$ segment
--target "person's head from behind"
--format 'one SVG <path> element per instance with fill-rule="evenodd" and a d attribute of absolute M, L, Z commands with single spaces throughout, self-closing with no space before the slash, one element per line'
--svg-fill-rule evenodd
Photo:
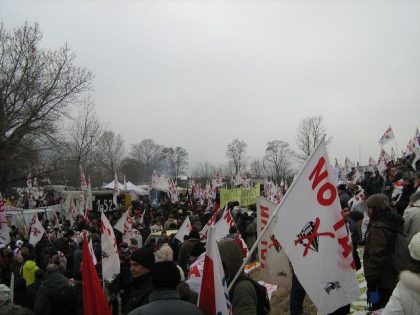
<path fill-rule="evenodd" d="M 130 259 L 130 271 L 133 277 L 133 278 L 137 278 L 150 272 L 152 266 L 155 262 L 155 256 L 152 249 L 148 248 L 142 248 L 136 250 L 131 254 Z"/>
<path fill-rule="evenodd" d="M 179 270 L 176 265 L 173 261 L 160 261 L 162 262 L 157 262 L 151 267 L 153 287 L 157 290 L 170 289 L 175 290 L 179 283 L 181 279 Z"/>
<path fill-rule="evenodd" d="M 420 191 L 418 191 L 414 193 L 410 196 L 409 202 L 409 206 L 412 207 L 417 201 L 417 204 L 419 199 L 420 201 Z"/>
<path fill-rule="evenodd" d="M 420 232 L 413 236 L 409 244 L 409 249 L 410 255 L 413 261 L 412 262 L 408 269 L 412 272 L 418 274 L 420 274 Z"/>
<path fill-rule="evenodd" d="M 388 197 L 384 194 L 375 194 L 367 198 L 366 204 L 368 212 L 368 216 L 371 217 L 375 215 L 376 213 L 381 212 L 389 212 L 390 210 L 389 205 L 389 201 Z"/>
<path fill-rule="evenodd" d="M 229 284 L 242 265 L 243 260 L 243 256 L 238 244 L 230 240 L 226 240 L 218 243 L 218 246 L 226 279 Z"/>

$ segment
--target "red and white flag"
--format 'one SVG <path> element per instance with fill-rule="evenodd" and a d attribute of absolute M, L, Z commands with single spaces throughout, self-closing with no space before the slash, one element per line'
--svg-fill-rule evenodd
<path fill-rule="evenodd" d="M 79 165 L 80 170 L 80 174 L 81 190 L 83 191 L 87 191 L 87 183 L 85 175 L 83 171 L 82 165 Z"/>
<path fill-rule="evenodd" d="M 216 172 L 215 177 L 216 178 L 212 179 L 212 184 L 213 188 L 221 187 L 222 185 L 222 179 L 219 172 Z"/>
<path fill-rule="evenodd" d="M 94 253 L 92 239 L 90 239 L 88 245 L 89 247 L 89 251 L 91 255 L 93 264 L 95 265 L 97 264 L 97 260 L 95 255 Z"/>
<path fill-rule="evenodd" d="M 405 155 L 406 157 L 414 153 L 414 144 L 413 139 L 410 139 L 407 145 Z"/>
<path fill-rule="evenodd" d="M 390 141 L 394 139 L 396 139 L 395 138 L 392 127 L 390 126 L 385 132 L 381 138 L 380 137 L 379 143 L 382 147 Z"/>
<path fill-rule="evenodd" d="M 31 225 L 30 235 L 29 242 L 31 244 L 34 246 L 40 241 L 45 232 L 44 228 L 43 227 L 38 218 L 38 216 L 36 212 L 34 212 L 33 215 Z"/>
<path fill-rule="evenodd" d="M 184 241 L 184 237 L 189 234 L 192 228 L 192 226 L 188 215 L 184 220 L 181 226 L 178 231 L 174 237 L 175 238 L 182 242 Z"/>
<path fill-rule="evenodd" d="M 8 245 L 10 242 L 10 238 L 9 229 L 7 224 L 7 220 L 6 218 L 4 201 L 2 196 L 0 192 L 0 243 L 6 245 Z"/>
<path fill-rule="evenodd" d="M 120 273 L 120 261 L 118 253 L 116 239 L 111 225 L 106 217 L 102 211 L 101 216 L 101 237 L 102 259 L 102 271 L 103 279 L 110 282 Z"/>
<path fill-rule="evenodd" d="M 93 263 L 93 258 L 88 244 L 86 236 L 83 240 L 82 255 L 82 263 L 81 267 L 82 275 L 83 307 L 83 311 L 84 315 L 111 315 L 110 309 L 95 267 Z"/>
<path fill-rule="evenodd" d="M 232 309 L 227 288 L 227 284 L 218 247 L 216 241 L 214 228 L 211 228 L 208 235 L 203 272 L 203 279 L 202 279 L 200 292 L 198 300 L 198 305 L 204 314 L 219 315 L 228 315 L 232 314 Z"/>
<path fill-rule="evenodd" d="M 131 207 L 125 211 L 121 217 L 114 226 L 115 229 L 119 231 L 123 234 L 123 241 L 129 243 L 132 237 L 132 229 L 133 223 L 136 219 L 134 217 L 130 216 Z"/>
<path fill-rule="evenodd" d="M 360 291 L 356 276 L 355 265 L 352 254 L 351 243 L 341 211 L 338 195 L 325 145 L 324 137 L 306 162 L 298 177 L 277 209 L 276 216 L 272 223 L 272 232 L 285 251 L 291 262 L 296 275 L 311 300 L 321 314 L 328 314 L 343 306 L 351 303 L 359 297 Z"/>
<path fill-rule="evenodd" d="M 345 160 L 345 165 L 347 169 L 347 170 L 351 170 L 355 165 L 353 161 L 351 161 L 346 155 Z"/>
<path fill-rule="evenodd" d="M 170 184 L 169 185 L 169 191 L 172 203 L 177 203 L 179 200 L 177 188 L 177 185 L 175 181 L 171 180 Z"/>
<path fill-rule="evenodd" d="M 268 283 L 277 285 L 282 288 L 291 289 L 292 274 L 289 260 L 281 245 L 275 237 L 271 227 L 269 227 L 258 245 L 261 268 L 261 280 Z M 259 235 L 263 230 L 269 219 L 273 214 L 277 204 L 263 197 L 258 197 L 257 202 L 257 230 Z"/>
<path fill-rule="evenodd" d="M 379 173 L 382 174 L 384 173 L 388 166 L 388 164 L 390 160 L 390 155 L 382 148 L 381 147 L 380 155 L 378 159 L 377 165 Z"/>

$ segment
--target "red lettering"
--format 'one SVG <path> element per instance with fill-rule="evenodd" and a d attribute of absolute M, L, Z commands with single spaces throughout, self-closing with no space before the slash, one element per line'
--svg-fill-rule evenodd
<path fill-rule="evenodd" d="M 343 249 L 342 256 L 343 254 L 343 257 L 347 258 L 351 252 L 351 247 L 349 243 L 349 239 L 347 235 L 338 239 L 338 242 Z"/>
<path fill-rule="evenodd" d="M 336 198 L 337 196 L 337 191 L 335 186 L 328 182 L 322 185 L 317 194 L 317 199 L 320 204 L 324 206 L 328 206 L 332 204 Z M 327 198 L 324 197 L 325 192 L 326 192 L 329 191 L 329 197 Z"/>
<path fill-rule="evenodd" d="M 314 190 L 323 179 L 327 178 L 328 174 L 329 173 L 325 170 L 322 174 L 321 171 L 325 163 L 325 161 L 324 157 L 321 157 L 309 177 L 309 180 L 313 180 L 311 179 L 315 176 L 314 180 L 312 184 L 312 189 Z"/>
<path fill-rule="evenodd" d="M 342 217 L 342 219 L 333 225 L 334 230 L 336 231 L 343 227 L 344 227 L 345 223 L 345 221 Z"/>
<path fill-rule="evenodd" d="M 269 214 L 269 209 L 268 207 L 260 206 L 260 210 L 261 224 L 261 230 L 263 229 L 268 222 Z"/>

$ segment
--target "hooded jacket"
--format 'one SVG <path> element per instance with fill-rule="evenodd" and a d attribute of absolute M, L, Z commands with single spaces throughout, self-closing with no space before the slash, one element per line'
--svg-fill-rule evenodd
<path fill-rule="evenodd" d="M 383 315 L 420 315 L 420 274 L 416 274 L 409 271 L 403 271 L 400 276 L 400 280 L 397 285 L 393 292 L 391 297 L 382 314 Z"/>
<path fill-rule="evenodd" d="M 35 306 L 34 311 L 35 309 L 34 315 L 44 315 L 49 313 L 49 304 L 51 299 L 51 295 L 53 291 L 58 289 L 69 282 L 68 278 L 57 272 L 52 272 L 54 273 L 49 274 L 39 288 L 35 300 Z"/>
<path fill-rule="evenodd" d="M 404 221 L 404 232 L 410 236 L 411 237 L 420 232 L 420 200 L 417 200 L 417 201 L 413 203 L 412 207 L 408 208 L 404 211 L 403 217 Z"/>
<path fill-rule="evenodd" d="M 403 223 L 402 217 L 396 213 L 381 211 L 377 211 L 370 219 L 367 232 L 363 260 L 365 278 L 367 283 L 368 290 L 372 291 L 380 288 L 393 290 L 395 287 L 398 280 L 398 272 L 394 269 L 392 255 L 396 238 L 396 231 L 402 231 Z"/>
<path fill-rule="evenodd" d="M 258 304 L 257 294 L 253 285 L 250 281 L 240 281 L 235 285 L 233 294 L 232 307 L 233 315 L 257 315 L 257 302 Z M 243 257 L 240 249 L 238 245 L 232 241 L 223 241 L 218 243 L 220 255 L 225 271 L 228 285 L 241 267 L 243 261 Z"/>
<path fill-rule="evenodd" d="M 26 282 L 26 286 L 28 286 L 34 282 L 35 282 L 35 271 L 39 269 L 35 262 L 32 260 L 28 260 L 23 264 L 22 269 L 22 276 L 25 280 Z"/>

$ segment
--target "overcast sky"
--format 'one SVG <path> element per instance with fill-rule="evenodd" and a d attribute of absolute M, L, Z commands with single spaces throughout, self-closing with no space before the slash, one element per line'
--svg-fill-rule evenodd
<path fill-rule="evenodd" d="M 39 23 L 44 36 L 42 46 L 46 48 L 57 48 L 67 42 L 77 55 L 76 64 L 88 68 L 95 75 L 92 95 L 98 115 L 102 121 L 109 121 L 114 131 L 122 135 L 128 149 L 131 144 L 150 137 L 164 146 L 181 146 L 188 150 L 191 162 L 225 162 L 226 145 L 236 137 L 248 143 L 248 155 L 259 158 L 263 156 L 267 141 L 277 139 L 286 141 L 295 147 L 295 133 L 300 120 L 310 115 L 322 115 L 329 136 L 334 137 L 329 149 L 331 161 L 336 157 L 343 162 L 345 155 L 357 162 L 360 145 L 362 162 L 366 165 L 369 155 L 378 158 L 380 148 L 378 140 L 389 125 L 393 127 L 399 152 L 404 148 L 420 122 L 420 1 L 143 1 L 0 1 L 0 20 L 9 28 L 23 24 L 26 20 Z M 390 143 L 385 148 L 390 151 Z"/>

